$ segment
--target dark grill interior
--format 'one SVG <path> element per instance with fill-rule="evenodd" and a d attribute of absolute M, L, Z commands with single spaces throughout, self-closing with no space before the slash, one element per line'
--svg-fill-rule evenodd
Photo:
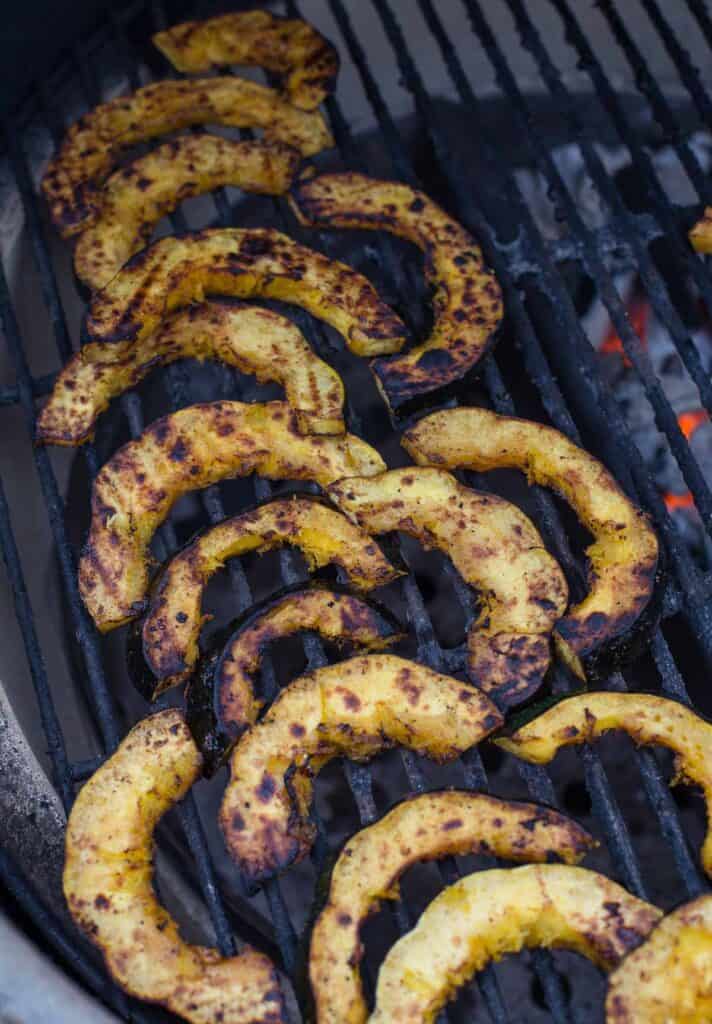
<path fill-rule="evenodd" d="M 577 92 L 572 92 L 549 50 L 534 10 L 541 5 L 503 0 L 509 34 L 495 33 L 477 0 L 463 0 L 468 36 L 454 40 L 432 0 L 359 6 L 358 20 L 388 43 L 389 60 L 397 64 L 410 111 L 404 118 L 391 110 L 348 3 L 328 0 L 300 9 L 291 0 L 277 10 L 311 18 L 336 44 L 350 70 L 327 109 L 339 153 L 317 158 L 318 167 L 347 167 L 421 186 L 477 236 L 503 287 L 507 320 L 499 347 L 485 360 L 479 379 L 449 398 L 547 421 L 600 457 L 634 499 L 651 512 L 668 563 L 663 623 L 654 633 L 646 655 L 607 682 L 611 689 L 647 689 L 710 709 L 704 677 L 712 659 L 712 576 L 691 554 L 631 436 L 622 410 L 601 372 L 601 362 L 581 325 L 580 290 L 588 283 L 603 303 L 659 430 L 689 489 L 705 532 L 712 538 L 712 493 L 645 349 L 632 325 L 612 275 L 621 268 L 633 269 L 699 393 L 699 406 L 712 413 L 712 385 L 691 337 L 690 309 L 712 310 L 712 281 L 685 237 L 701 203 L 710 199 L 710 181 L 690 143 L 693 132 L 712 126 L 712 97 L 656 0 L 626 5 L 600 0 L 597 16 L 630 69 L 623 91 L 609 78 L 607 51 L 599 52 L 582 29 L 576 3 L 549 0 L 542 5 L 578 61 Z M 651 752 L 619 742 L 586 748 L 556 761 L 551 774 L 486 750 L 473 750 L 456 767 L 438 771 L 408 751 L 330 771 L 317 784 L 322 827 L 311 863 L 250 894 L 220 851 L 213 818 L 223 781 L 199 786 L 160 833 L 168 855 L 191 886 L 197 883 L 224 955 L 247 939 L 273 954 L 288 974 L 298 967 L 298 936 L 305 923 L 313 880 L 338 837 L 380 816 L 395 798 L 445 783 L 561 805 L 588 824 L 606 846 L 591 861 L 636 894 L 669 907 L 708 886 L 697 862 L 703 817 L 700 801 L 672 794 L 666 784 L 669 766 Z M 59 628 L 74 673 L 73 689 L 91 715 L 88 748 L 66 741 L 65 699 L 55 682 L 25 581 L 28 555 L 15 544 L 10 506 L 0 483 L 0 542 L 47 744 L 53 781 L 66 810 L 78 783 L 87 778 L 147 707 L 131 692 L 123 669 L 124 632 L 100 641 L 77 595 L 76 550 L 88 517 L 88 484 L 116 445 L 140 433 L 145 421 L 200 399 L 272 397 L 272 391 L 220 368 L 177 364 L 124 398 L 78 456 L 25 446 L 24 458 L 34 458 L 65 598 Z M 77 300 L 70 294 L 68 249 L 53 237 L 35 187 L 50 141 L 57 146 L 69 121 L 125 84 L 132 89 L 167 71 L 150 51 L 149 34 L 167 23 L 159 2 L 127 7 L 78 44 L 6 124 L 2 187 L 9 202 L 20 196 L 33 285 L 46 309 L 36 314 L 50 332 L 62 363 L 72 352 Z M 273 226 L 366 272 L 416 335 L 423 333 L 427 307 L 420 260 L 408 247 L 382 235 L 302 231 L 280 199 L 237 196 L 230 189 L 186 205 L 170 221 L 172 232 L 209 224 Z M 505 964 L 482 974 L 453 1008 L 450 1019 L 581 1021 L 600 1018 L 601 986 L 580 960 L 538 951 L 526 959 L 535 974 L 523 981 L 521 965 Z M 465 621 L 472 611 L 472 597 L 449 563 L 406 542 L 400 549 L 412 572 L 388 595 L 396 610 L 402 609 L 415 642 L 408 652 L 442 672 L 460 672 Z M 26 868 L 0 846 L 0 871 L 18 906 L 62 960 L 121 1015 L 134 1021 L 167 1019 L 166 1013 L 130 1002 L 107 979 L 97 959 L 56 909 L 49 910 L 25 876 Z M 22 289 L 2 273 L 0 319 L 12 367 L 0 401 L 8 415 L 19 407 L 32 437 L 37 399 L 48 392 L 54 375 L 33 374 L 31 366 L 47 364 L 51 335 L 27 328 Z M 349 391 L 348 427 L 381 449 L 390 467 L 407 462 L 366 369 L 332 332 L 292 307 L 284 307 L 320 353 L 343 374 Z M 545 490 L 524 488 L 515 476 L 465 477 L 480 487 L 502 490 L 526 507 L 571 583 L 574 598 L 585 581 L 580 539 L 567 511 Z M 235 481 L 179 504 L 161 532 L 156 554 L 162 560 L 204 524 L 288 488 L 261 480 Z M 210 589 L 211 600 L 224 620 L 263 594 L 304 577 L 304 568 L 292 551 L 228 566 L 229 590 Z M 604 226 L 589 227 L 551 155 L 561 142 L 575 143 L 605 212 Z M 522 166 L 541 174 L 563 229 L 556 241 L 543 238 L 514 174 Z M 326 663 L 324 647 L 314 636 L 264 663 L 263 694 L 273 695 L 291 667 Z M 434 98 L 426 73 L 412 54 L 415 8 L 446 70 L 453 99 Z M 700 199 L 693 209 L 671 203 L 661 183 L 655 149 L 670 145 Z M 602 163 L 599 142 L 628 148 L 637 206 Z M 632 26 L 643 21 L 670 60 L 669 80 L 660 83 L 649 70 Z M 375 127 L 354 135 L 350 127 L 349 88 L 363 90 Z M 498 89 L 495 97 L 480 97 L 468 73 L 467 59 L 489 62 Z M 539 87 L 534 96 L 515 76 L 508 52 L 515 47 L 529 56 Z M 459 865 L 447 861 L 419 876 L 413 894 L 454 879 Z M 701 0 L 688 0 L 690 23 L 712 48 L 712 18 Z M 378 921 L 386 929 L 407 929 L 414 919 L 415 901 L 405 900 Z M 371 989 L 378 968 L 374 953 L 384 940 L 370 925 L 364 970 Z M 170 23 L 217 7 L 171 8 Z M 571 684 L 557 667 L 550 686 L 560 692 Z"/>

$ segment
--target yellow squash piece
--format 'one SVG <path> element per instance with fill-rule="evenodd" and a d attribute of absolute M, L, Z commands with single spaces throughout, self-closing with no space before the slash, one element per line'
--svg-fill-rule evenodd
<path fill-rule="evenodd" d="M 184 136 L 162 145 L 117 171 L 105 182 L 98 199 L 99 209 L 95 220 L 80 236 L 75 250 L 74 265 L 78 278 L 92 290 L 101 289 L 134 254 L 148 244 L 156 224 L 183 200 L 230 184 L 247 192 L 280 195 L 288 189 L 301 158 L 297 150 L 284 144 L 255 141 L 235 141 L 208 134 Z"/>
<path fill-rule="evenodd" d="M 257 473 L 270 479 L 311 480 L 323 485 L 356 472 L 367 475 L 383 471 L 384 463 L 376 451 L 356 436 L 347 434 L 337 438 L 305 437 L 299 434 L 295 413 L 283 402 L 246 404 L 240 402 L 221 401 L 188 407 L 154 422 L 141 435 L 118 450 L 96 476 L 92 491 L 92 514 L 88 538 L 79 564 L 79 588 L 87 608 L 100 631 L 111 630 L 143 612 L 149 577 L 149 543 L 179 496 L 229 478 Z"/>
<path fill-rule="evenodd" d="M 404 326 L 383 302 L 367 279 L 349 267 L 294 242 L 291 238 L 271 229 L 210 229 L 178 237 L 169 236 L 156 242 L 135 256 L 93 299 L 87 320 L 88 339 L 101 342 L 140 341 L 152 333 L 170 312 L 212 294 L 222 294 L 240 298 L 259 297 L 275 299 L 299 305 L 340 332 L 353 352 L 360 355 L 397 351 L 404 342 Z"/>
<path fill-rule="evenodd" d="M 647 940 L 627 956 L 610 977 L 606 1002 L 606 1024 L 703 1024 L 712 1020 L 712 896 L 704 895 L 666 915 L 652 931 Z"/>
<path fill-rule="evenodd" d="M 287 99 L 297 107 L 306 110 L 313 110 L 334 90 L 339 67 L 338 51 L 313 26 L 300 19 L 284 19 L 264 10 L 249 10 L 222 15 L 205 20 L 184 22 L 153 36 L 154 43 L 176 70 L 186 73 L 202 72 L 234 64 L 255 65 L 284 77 L 283 86 Z"/>
<path fill-rule="evenodd" d="M 529 865 L 511 869 L 483 871 L 466 877 L 444 890 L 424 911 L 415 927 L 393 946 L 380 969 L 372 1024 L 432 1024 L 441 1008 L 471 976 L 492 961 L 525 948 L 548 947 L 568 949 L 583 954 L 605 971 L 614 968 L 625 954 L 642 942 L 662 914 L 657 908 L 638 899 L 601 874 L 581 868 L 562 865 Z"/>
<path fill-rule="evenodd" d="M 142 632 L 144 659 L 155 679 L 155 695 L 185 679 L 197 661 L 199 634 L 204 621 L 201 611 L 203 592 L 210 578 L 228 559 L 253 551 L 263 552 L 288 543 L 302 552 L 312 570 L 331 563 L 338 565 L 346 572 L 353 586 L 365 591 L 389 583 L 399 575 L 370 536 L 338 512 L 317 499 L 304 496 L 269 502 L 224 521 L 202 533 L 168 563 L 152 593 Z"/>
<path fill-rule="evenodd" d="M 407 353 L 391 359 L 377 359 L 371 365 L 377 382 L 392 410 L 396 411 L 407 402 L 458 380 L 478 363 L 493 344 L 503 313 L 501 291 L 494 275 L 484 264 L 481 250 L 469 233 L 422 192 L 397 182 L 376 180 L 362 175 L 348 172 L 301 179 L 292 189 L 292 205 L 301 222 L 323 228 L 368 228 L 387 231 L 414 243 L 424 252 L 425 276 L 433 292 L 434 324 L 430 336 Z"/>
<path fill-rule="evenodd" d="M 417 538 L 425 547 L 436 547 L 448 555 L 463 578 L 478 591 L 481 608 L 468 636 L 468 676 L 502 705 L 516 702 L 538 689 L 550 662 L 550 636 L 553 626 L 565 611 L 568 594 L 565 578 L 530 520 L 514 505 L 495 495 L 475 491 L 460 485 L 451 474 L 438 469 L 406 467 L 369 479 L 345 479 L 327 489 L 330 497 L 348 515 L 372 534 L 399 530 Z"/>
<path fill-rule="evenodd" d="M 111 346 L 93 342 L 83 346 L 69 361 L 57 377 L 53 390 L 38 419 L 36 438 L 38 443 L 75 446 L 92 439 L 96 422 L 111 400 L 136 385 L 157 367 L 185 358 L 219 361 L 255 376 L 260 382 L 275 381 L 283 386 L 287 401 L 294 411 L 299 432 L 303 434 L 343 434 L 345 429 L 343 417 L 344 389 L 338 373 L 315 354 L 298 328 L 284 316 L 260 307 L 214 301 L 176 312 L 164 320 L 155 332 L 138 342 L 119 342 Z"/>
<path fill-rule="evenodd" d="M 160 1004 L 193 1024 L 278 1024 L 287 1019 L 275 969 L 267 957 L 250 949 L 232 958 L 222 958 L 216 950 L 185 943 L 174 920 L 158 901 L 152 885 L 153 833 L 160 818 L 181 799 L 200 776 L 201 757 L 179 710 L 170 709 L 149 717 L 134 727 L 119 747 L 83 787 L 71 811 L 67 828 L 64 892 L 71 915 L 88 939 L 101 950 L 112 977 L 129 995 Z"/>
<path fill-rule="evenodd" d="M 413 662 L 390 655 L 374 654 L 354 658 L 304 675 L 285 688 L 262 719 L 239 740 L 230 761 L 231 777 L 220 808 L 220 823 L 228 850 L 248 879 L 261 880 L 303 858 L 311 847 L 316 832 L 309 816 L 315 774 L 331 759 L 340 755 L 363 761 L 398 743 L 441 762 L 452 760 L 501 725 L 502 717 L 493 703 L 479 690 Z"/>
<path fill-rule="evenodd" d="M 676 774 L 674 781 L 685 781 L 702 787 L 708 810 L 708 829 L 701 856 L 703 866 L 707 874 L 712 878 L 712 834 L 709 823 L 712 806 L 712 725 L 687 707 L 675 701 L 649 694 L 607 692 L 581 693 L 565 698 L 512 733 L 495 741 L 500 747 L 529 762 L 543 764 L 552 760 L 560 748 L 592 741 L 611 730 L 624 730 L 639 745 L 662 745 L 675 753 Z"/>
<path fill-rule="evenodd" d="M 168 80 L 155 83 L 96 107 L 70 127 L 59 151 L 47 168 L 41 185 L 54 225 L 63 237 L 70 237 L 85 229 L 96 217 L 101 207 L 101 186 L 125 150 L 147 140 L 191 126 L 205 124 L 263 128 L 266 142 L 282 142 L 308 157 L 334 144 L 323 116 L 317 111 L 310 113 L 298 110 L 271 88 L 232 76 L 184 81 Z"/>
<path fill-rule="evenodd" d="M 706 207 L 702 217 L 694 226 L 689 233 L 689 239 L 693 247 L 697 252 L 705 254 L 712 253 L 712 207 Z"/>
<path fill-rule="evenodd" d="M 656 617 L 653 599 L 658 565 L 658 541 L 646 515 L 630 501 L 603 465 L 556 430 L 540 424 L 476 408 L 461 408 L 437 412 L 422 419 L 403 434 L 402 444 L 417 463 L 448 468 L 467 468 L 479 471 L 513 467 L 525 471 L 529 482 L 552 488 L 570 504 L 595 539 L 586 552 L 590 564 L 588 596 L 556 624 L 554 639 L 562 659 L 580 677 L 605 675 L 637 650 L 638 643 Z"/>
<path fill-rule="evenodd" d="M 482 794 L 456 791 L 429 792 L 404 801 L 373 825 L 357 833 L 345 844 L 331 875 L 327 901 L 314 926 L 310 942 L 309 973 L 318 1024 L 365 1024 L 369 1015 L 361 985 L 358 966 L 363 954 L 359 933 L 367 917 L 377 911 L 383 899 L 394 900 L 399 897 L 399 879 L 416 862 L 470 854 L 487 854 L 511 860 L 547 862 L 556 857 L 570 864 L 577 863 L 595 843 L 591 836 L 573 821 L 555 811 L 536 804 L 502 800 Z"/>

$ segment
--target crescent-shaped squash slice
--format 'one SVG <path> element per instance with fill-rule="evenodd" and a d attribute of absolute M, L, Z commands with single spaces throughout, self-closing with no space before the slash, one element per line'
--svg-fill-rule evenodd
<path fill-rule="evenodd" d="M 70 127 L 57 154 L 48 166 L 41 183 L 53 223 L 62 236 L 68 238 L 84 230 L 95 218 L 101 208 L 101 185 L 117 164 L 124 151 L 150 139 L 196 125 L 205 124 L 263 128 L 266 142 L 282 142 L 308 157 L 334 144 L 321 112 L 309 113 L 296 109 L 273 89 L 235 76 L 180 81 L 168 80 L 155 83 L 96 107 Z"/>
<path fill-rule="evenodd" d="M 610 975 L 606 1003 L 606 1024 L 703 1024 L 712 1020 L 712 896 L 704 895 L 666 915 L 655 927 L 645 942 L 627 956 L 619 967 Z"/>
<path fill-rule="evenodd" d="M 441 762 L 456 758 L 502 724 L 502 715 L 483 692 L 414 662 L 383 653 L 355 657 L 301 676 L 284 689 L 265 715 L 235 746 L 230 763 L 231 777 L 220 808 L 220 823 L 228 850 L 248 880 L 261 880 L 304 858 L 311 846 L 316 832 L 310 816 L 314 776 L 331 758 L 344 756 L 363 761 L 398 743 Z"/>
<path fill-rule="evenodd" d="M 705 254 L 712 253 L 712 207 L 706 207 L 702 217 L 693 227 L 689 233 L 689 239 L 693 247 L 697 252 Z"/>
<path fill-rule="evenodd" d="M 605 876 L 583 868 L 563 865 L 528 865 L 523 867 L 483 871 L 467 876 L 445 890 L 425 909 L 415 928 L 393 945 L 380 970 L 371 1024 L 431 1024 L 440 1009 L 474 973 L 507 954 L 534 947 L 565 948 L 582 954 L 606 971 L 616 966 L 624 955 L 643 941 L 662 914 L 657 908 L 637 898 Z"/>
<path fill-rule="evenodd" d="M 477 793 L 455 791 L 424 793 L 402 802 L 377 822 L 354 835 L 345 845 L 331 873 L 327 901 L 315 923 L 310 940 L 309 971 L 317 1024 L 365 1024 L 369 1016 L 357 967 L 363 955 L 359 934 L 366 918 L 378 910 L 381 901 L 399 899 L 399 879 L 414 863 L 452 856 L 487 854 L 515 861 L 545 862 L 557 858 L 574 865 L 596 844 L 590 835 L 575 822 L 548 808 L 530 803 L 507 801 Z"/>
<path fill-rule="evenodd" d="M 99 343 L 85 344 L 69 361 L 59 374 L 51 394 L 39 416 L 36 435 L 37 443 L 76 446 L 91 439 L 98 418 L 114 398 L 136 385 L 156 368 L 184 358 L 219 361 L 256 377 L 260 382 L 275 381 L 283 386 L 287 401 L 294 411 L 299 432 L 303 434 L 343 434 L 345 429 L 343 417 L 344 389 L 338 373 L 315 354 L 299 329 L 285 317 L 261 307 L 216 301 L 193 306 L 175 313 L 162 322 L 156 331 L 138 342 L 120 342 L 110 346 Z"/>
<path fill-rule="evenodd" d="M 71 915 L 88 939 L 101 950 L 111 976 L 128 994 L 162 1005 L 193 1024 L 275 1024 L 287 1020 L 275 968 L 267 957 L 249 948 L 233 958 L 222 958 L 216 950 L 187 944 L 180 936 L 176 922 L 159 903 L 152 885 L 153 832 L 160 818 L 183 797 L 201 774 L 201 756 L 179 711 L 170 709 L 149 717 L 134 727 L 118 748 L 82 788 L 71 811 L 67 827 L 64 892 Z"/>
<path fill-rule="evenodd" d="M 153 42 L 178 72 L 197 73 L 236 64 L 259 66 L 284 77 L 283 88 L 288 100 L 297 107 L 306 110 L 313 110 L 334 90 L 339 67 L 338 51 L 313 26 L 300 19 L 285 19 L 263 10 L 251 10 L 225 14 L 202 21 L 188 21 L 153 35 Z"/>
<path fill-rule="evenodd" d="M 501 705 L 516 703 L 539 688 L 550 661 L 550 633 L 566 607 L 568 593 L 565 578 L 532 523 L 517 507 L 495 495 L 478 492 L 460 485 L 449 473 L 438 469 L 405 467 L 369 479 L 344 479 L 328 488 L 329 495 L 343 511 L 369 532 L 380 533 L 398 530 L 416 537 L 425 547 L 437 547 L 448 555 L 463 578 L 478 591 L 481 609 L 470 630 L 468 640 L 468 676 Z"/>
<path fill-rule="evenodd" d="M 376 451 L 351 433 L 337 438 L 299 435 L 295 413 L 283 402 L 246 404 L 240 402 L 220 401 L 192 406 L 153 422 L 141 435 L 118 450 L 96 476 L 92 490 L 92 514 L 88 538 L 79 565 L 79 588 L 87 608 L 100 631 L 110 630 L 138 616 L 144 610 L 149 574 L 149 543 L 179 496 L 229 478 L 257 473 L 269 479 L 312 480 L 324 486 L 355 471 L 367 475 L 383 471 L 385 465 Z"/>
<path fill-rule="evenodd" d="M 503 468 L 516 468 L 525 471 L 529 482 L 551 487 L 571 505 L 595 540 L 585 551 L 589 561 L 589 594 L 556 624 L 553 638 L 562 659 L 581 679 L 606 677 L 617 666 L 635 654 L 659 615 L 661 588 L 656 588 L 659 550 L 657 538 L 646 515 L 630 501 L 605 467 L 555 429 L 530 421 L 504 416 L 480 408 L 462 408 L 437 412 L 426 417 L 405 432 L 401 442 L 416 463 L 451 468 L 466 468 L 482 471 Z"/>
<path fill-rule="evenodd" d="M 712 725 L 689 708 L 675 701 L 650 694 L 605 691 L 579 694 L 564 698 L 507 736 L 494 741 L 504 749 L 528 762 L 543 764 L 552 760 L 561 747 L 589 742 L 612 730 L 624 730 L 639 745 L 662 745 L 674 752 L 676 771 L 674 782 L 686 781 L 702 787 L 708 810 L 708 831 L 702 848 L 701 859 L 705 871 L 712 878 L 712 832 L 709 826 L 712 804 Z"/>
<path fill-rule="evenodd" d="M 354 587 L 365 591 L 389 583 L 400 574 L 389 562 L 373 539 L 336 510 L 314 497 L 305 495 L 265 503 L 226 520 L 200 534 L 167 564 L 152 590 L 149 608 L 142 629 L 143 662 L 147 671 L 140 689 L 150 699 L 188 677 L 198 658 L 198 640 L 204 620 L 201 609 L 203 593 L 209 579 L 228 559 L 254 551 L 263 552 L 288 543 L 301 550 L 311 571 L 331 563 L 342 567 Z"/>
<path fill-rule="evenodd" d="M 106 181 L 100 193 L 98 213 L 95 220 L 79 237 L 74 256 L 74 267 L 79 279 L 93 290 L 101 289 L 134 254 L 148 244 L 156 224 L 183 200 L 230 184 L 247 192 L 278 195 L 287 191 L 301 158 L 298 151 L 284 144 L 255 141 L 234 141 L 215 135 L 183 136 L 162 145 L 117 171 Z"/>
<path fill-rule="evenodd" d="M 493 273 L 485 267 L 480 248 L 466 230 L 423 193 L 407 185 L 348 172 L 301 179 L 292 189 L 292 205 L 301 222 L 323 228 L 368 228 L 388 231 L 417 245 L 425 255 L 425 276 L 433 292 L 434 324 L 430 336 L 407 353 L 391 359 L 377 359 L 371 365 L 375 378 L 390 408 L 397 413 L 408 402 L 458 380 L 478 363 L 493 344 L 503 313 L 501 291 Z"/>
<path fill-rule="evenodd" d="M 296 587 L 286 589 L 253 607 L 229 629 L 227 642 L 218 642 L 210 653 L 204 655 L 188 685 L 186 695 L 186 719 L 204 757 L 204 774 L 210 776 L 220 766 L 238 738 L 256 721 L 263 703 L 255 697 L 255 678 L 259 671 L 264 649 L 269 643 L 306 630 L 317 632 L 324 639 L 340 645 L 350 644 L 369 651 L 383 649 L 403 637 L 398 624 L 386 610 L 345 590 L 327 589 L 301 584 Z"/>
<path fill-rule="evenodd" d="M 133 257 L 102 291 L 94 296 L 86 323 L 88 339 L 101 342 L 140 341 L 154 331 L 169 312 L 203 299 L 208 292 L 241 298 L 260 296 L 297 304 L 341 333 L 352 352 L 361 355 L 396 351 L 404 344 L 404 328 L 398 317 L 381 301 L 372 285 L 353 269 L 294 242 L 291 238 L 271 229 L 229 229 L 208 229 L 188 235 L 164 237 Z"/>

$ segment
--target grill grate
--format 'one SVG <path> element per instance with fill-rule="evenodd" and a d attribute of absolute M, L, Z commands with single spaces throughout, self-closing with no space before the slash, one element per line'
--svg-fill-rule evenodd
<path fill-rule="evenodd" d="M 557 169 L 529 96 L 525 95 L 478 0 L 462 0 L 472 33 L 467 45 L 484 51 L 514 120 L 570 234 L 548 242 L 539 231 L 511 169 L 490 140 L 483 101 L 475 94 L 456 46 L 432 0 L 417 0 L 417 7 L 435 43 L 480 148 L 484 167 L 500 188 L 519 233 L 513 242 L 501 242 L 469 178 L 462 174 L 397 14 L 388 0 L 369 0 L 368 10 L 384 33 L 415 111 L 417 129 L 427 141 L 444 188 L 443 202 L 478 237 L 501 283 L 519 357 L 537 399 L 554 425 L 574 440 L 594 438 L 593 450 L 605 460 L 625 488 L 651 512 L 667 553 L 670 572 L 664 615 L 683 619 L 704 665 L 712 664 L 712 579 L 696 567 L 631 439 L 621 410 L 608 392 L 567 285 L 564 266 L 575 261 L 593 281 L 699 511 L 705 529 L 712 538 L 712 495 L 615 287 L 611 269 L 615 257 L 635 268 L 657 317 L 667 329 L 706 409 L 712 413 L 712 387 L 684 322 L 682 302 L 651 255 L 650 243 L 665 236 L 675 275 L 692 286 L 712 311 L 712 284 L 703 263 L 688 249 L 684 211 L 670 205 L 637 124 L 630 118 L 567 0 L 546 0 L 563 27 L 598 100 L 645 183 L 647 214 L 630 212 L 604 166 L 573 97 L 522 0 L 502 0 L 571 140 L 579 145 L 586 170 L 607 208 L 604 228 L 588 229 Z M 294 968 L 298 932 L 280 881 L 265 887 L 272 927 L 244 911 L 250 895 L 234 871 L 229 895 L 218 882 L 196 801 L 190 794 L 178 812 L 220 950 L 235 952 L 235 935 L 271 949 L 289 973 Z M 87 692 L 105 752 L 113 750 L 125 728 L 108 681 L 103 647 L 79 600 L 75 556 L 58 478 L 49 453 L 38 447 L 33 456 L 49 519 L 73 633 L 81 653 Z M 55 785 L 67 810 L 76 787 L 104 758 L 70 761 L 38 636 L 7 501 L 0 483 L 0 542 L 49 750 Z M 6 150 L 22 203 L 35 266 L 61 361 L 67 360 L 72 347 L 46 230 L 22 138 L 31 118 L 45 117 L 56 146 L 64 130 L 46 82 L 6 127 Z M 62 958 L 119 1013 L 141 1022 L 166 1016 L 131 1002 L 104 978 L 92 955 L 39 900 L 5 853 L 0 856 L 0 877 Z M 393 176 L 418 186 L 416 168 L 343 0 L 325 0 L 319 10 L 339 27 L 338 47 L 353 66 L 377 123 Z M 598 6 L 661 130 L 704 202 L 711 186 L 672 109 L 614 4 L 604 0 Z M 621 881 L 640 897 L 648 896 L 648 885 L 603 761 L 596 750 L 583 747 L 578 753 L 593 812 Z M 129 29 L 149 12 L 157 29 L 165 20 L 159 3 L 138 3 L 112 17 L 87 44 L 76 45 L 67 69 L 79 79 L 87 107 L 103 97 L 95 66 L 97 45 L 110 43 L 121 53 L 130 87 L 142 85 L 140 55 L 132 51 Z M 635 752 L 646 796 L 689 897 L 707 888 L 653 753 Z M 8 283 L 0 267 L 0 320 L 15 372 L 15 385 L 0 389 L 0 406 L 19 405 L 33 435 L 36 399 L 50 389 L 52 376 L 32 376 Z M 703 125 L 712 126 L 712 102 L 688 55 L 655 0 L 639 0 L 641 8 L 673 62 Z M 414 573 L 401 586 L 419 658 L 434 668 L 453 672 L 462 666 L 461 651 L 441 647 Z M 583 579 L 581 562 L 572 552 L 556 506 L 547 492 L 535 487 L 530 494 L 535 521 L 572 581 Z M 582 1020 L 550 955 L 541 950 L 531 956 L 551 1017 L 558 1022 Z M 376 265 L 396 286 L 407 320 L 414 290 L 422 309 L 422 289 L 390 240 L 378 238 L 372 245 Z M 649 652 L 664 694 L 689 702 L 687 687 L 662 627 L 652 637 Z M 342 162 L 353 169 L 370 169 L 336 98 L 326 104 Z M 381 814 L 369 768 L 346 763 L 344 772 L 363 824 Z M 497 412 L 527 414 L 507 388 L 496 354 L 485 361 L 482 377 L 486 399 Z M 478 976 L 479 987 L 492 1020 L 512 1020 L 493 969 Z M 544 769 L 517 763 L 517 769 L 532 798 L 556 804 L 556 790 Z M 343 369 L 349 360 L 333 348 L 327 331 L 296 312 L 294 317 L 318 352 Z M 173 409 L 192 402 L 190 380 L 179 365 L 163 374 Z M 478 750 L 462 759 L 458 784 L 485 790 L 489 782 Z M 232 560 L 229 571 L 237 611 L 251 603 L 250 581 L 239 560 Z M 428 778 L 415 755 L 400 753 L 410 791 L 427 789 Z M 201 494 L 204 519 L 215 523 L 225 516 L 220 487 Z M 144 422 L 139 397 L 130 394 L 121 403 L 132 437 L 140 433 Z M 712 21 L 701 0 L 688 0 L 691 16 L 712 47 Z M 288 551 L 279 554 L 282 583 L 300 580 L 300 568 Z M 318 639 L 306 637 L 303 650 L 310 668 L 326 659 Z M 351 429 L 366 435 L 370 426 L 357 402 L 347 408 Z M 218 223 L 231 224 L 234 216 L 229 195 L 215 194 Z M 162 559 L 179 545 L 170 521 L 161 531 Z M 298 238 L 302 233 L 284 220 L 284 206 L 272 202 L 272 221 Z M 445 567 L 451 585 L 469 611 L 469 594 L 451 567 Z M 263 670 L 266 693 L 275 693 L 278 678 L 268 659 Z M 323 828 L 313 856 L 318 871 L 329 849 Z M 101 463 L 94 445 L 83 448 L 91 478 Z M 401 932 L 411 921 L 405 901 L 392 910 Z M 318 248 L 333 252 L 339 241 L 327 233 L 318 235 Z M 254 495 L 260 501 L 273 493 L 273 485 L 255 480 Z M 441 864 L 442 881 L 456 878 L 456 863 Z M 629 681 L 618 673 L 608 683 L 614 689 L 626 688 Z M 186 230 L 186 219 L 177 211 L 171 230 Z M 244 387 L 231 375 L 232 396 L 244 397 Z M 296 2 L 286 0 L 286 14 L 300 15 Z M 554 671 L 554 687 L 566 686 L 562 673 Z M 314 233 L 303 233 L 304 242 L 313 244 Z"/>

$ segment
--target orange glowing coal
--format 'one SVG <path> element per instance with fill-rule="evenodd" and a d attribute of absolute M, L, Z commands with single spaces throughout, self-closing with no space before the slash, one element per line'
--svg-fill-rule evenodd
<path fill-rule="evenodd" d="M 709 415 L 705 409 L 697 409 L 680 413 L 677 418 L 680 428 L 688 442 L 698 427 L 709 420 Z M 688 491 L 683 494 L 675 494 L 667 491 L 663 496 L 668 511 L 684 508 L 694 508 L 694 500 L 692 494 Z"/>
<path fill-rule="evenodd" d="M 634 299 L 630 304 L 627 312 L 631 325 L 645 348 L 647 342 L 647 335 L 649 311 L 649 304 L 643 299 Z M 631 363 L 624 351 L 623 344 L 612 323 L 609 331 L 598 352 L 609 354 L 621 353 L 624 366 L 630 367 Z"/>

